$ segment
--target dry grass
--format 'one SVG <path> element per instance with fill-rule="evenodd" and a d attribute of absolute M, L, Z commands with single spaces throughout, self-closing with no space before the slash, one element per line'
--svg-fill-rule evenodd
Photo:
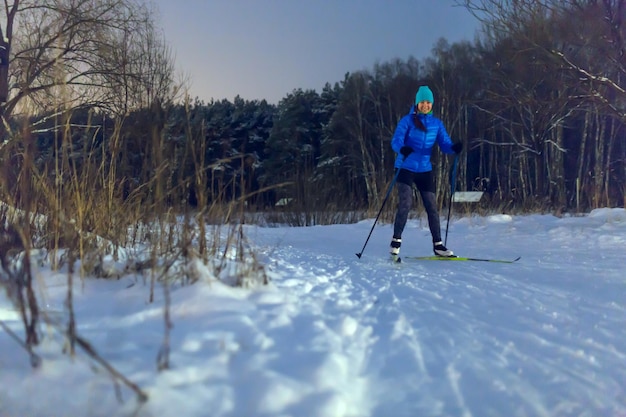
<path fill-rule="evenodd" d="M 156 289 L 164 291 L 166 303 L 163 313 L 165 329 L 156 364 L 158 370 L 169 368 L 169 330 L 172 326 L 169 310 L 170 285 L 191 285 L 209 276 L 235 286 L 247 287 L 267 284 L 269 279 L 264 268 L 247 241 L 242 226 L 245 222 L 244 199 L 228 201 L 210 196 L 205 189 L 207 168 L 201 158 L 195 159 L 194 172 L 190 179 L 175 182 L 173 174 L 177 161 L 167 155 L 167 145 L 163 130 L 156 127 L 150 132 L 152 142 L 141 166 L 151 172 L 148 180 L 129 189 L 127 179 L 119 174 L 131 158 L 122 145 L 123 120 L 118 121 L 105 147 L 91 146 L 96 141 L 83 135 L 79 141 L 73 136 L 69 115 L 56 126 L 54 157 L 41 162 L 42 156 L 36 146 L 36 137 L 26 123 L 0 149 L 0 287 L 22 317 L 25 337 L 10 333 L 29 357 L 34 368 L 41 363 L 36 351 L 44 326 L 65 336 L 65 352 L 73 356 L 78 350 L 111 375 L 117 389 L 120 384 L 135 392 L 139 404 L 148 399 L 147 394 L 98 354 L 97 348 L 77 333 L 73 307 L 73 283 L 75 279 L 101 278 L 116 279 L 127 274 L 140 274 L 146 278 L 150 301 L 154 300 Z M 33 270 L 40 263 L 46 263 L 54 269 L 67 271 L 66 313 L 61 321 L 42 312 L 39 304 Z M 172 203 L 172 195 L 178 195 L 192 185 L 197 189 L 199 209 Z M 185 152 L 202 155 L 201 141 L 190 137 Z M 89 125 L 82 130 L 88 133 L 98 130 Z"/>

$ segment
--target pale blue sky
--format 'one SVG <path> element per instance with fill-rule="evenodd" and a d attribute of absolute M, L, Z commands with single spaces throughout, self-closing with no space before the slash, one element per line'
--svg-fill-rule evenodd
<path fill-rule="evenodd" d="M 321 90 L 326 82 L 334 83 L 343 80 L 345 73 L 365 69 L 372 69 L 375 62 L 385 62 L 395 58 L 407 59 L 411 55 L 419 59 L 428 57 L 437 40 L 442 36 L 452 43 L 464 39 L 472 41 L 479 24 L 465 8 L 454 6 L 455 0 L 170 0 L 153 0 L 157 7 L 165 36 L 175 56 L 178 70 L 190 78 L 192 96 L 205 100 L 226 98 L 232 101 L 237 94 L 248 100 L 265 99 L 274 104 L 295 88 Z"/>

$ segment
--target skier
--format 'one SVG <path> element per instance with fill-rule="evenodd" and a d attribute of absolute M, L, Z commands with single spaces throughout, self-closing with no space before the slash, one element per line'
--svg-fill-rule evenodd
<path fill-rule="evenodd" d="M 401 237 L 407 221 L 412 202 L 412 184 L 415 184 L 419 192 L 427 214 L 429 227 L 432 237 L 434 254 L 438 256 L 449 257 L 454 256 L 453 252 L 445 247 L 441 238 L 440 221 L 435 197 L 436 186 L 430 159 L 433 145 L 436 141 L 442 151 L 447 154 L 460 153 L 463 147 L 461 142 L 453 143 L 448 134 L 441 120 L 432 115 L 434 96 L 432 90 L 427 86 L 420 86 L 416 94 L 415 103 L 411 108 L 410 112 L 400 120 L 395 130 L 391 143 L 392 149 L 398 154 L 394 165 L 396 170 L 400 170 L 397 177 L 397 185 L 399 200 L 394 225 L 394 230 L 390 248 L 392 260 L 398 261 L 401 244 Z"/>

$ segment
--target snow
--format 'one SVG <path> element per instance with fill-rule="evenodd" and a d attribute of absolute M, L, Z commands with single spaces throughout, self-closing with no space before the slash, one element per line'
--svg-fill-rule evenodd
<path fill-rule="evenodd" d="M 449 227 L 448 246 L 462 256 L 505 259 L 522 256 L 517 263 L 415 261 L 394 265 L 386 261 L 392 225 L 377 224 L 360 260 L 357 256 L 372 226 L 373 218 L 356 224 L 299 228 L 246 226 L 246 234 L 272 277 L 268 286 L 244 289 L 231 287 L 216 281 L 202 265 L 196 265 L 196 272 L 207 276 L 195 284 L 171 287 L 170 369 L 158 371 L 156 359 L 164 337 L 164 292 L 157 286 L 154 303 L 149 301 L 149 283 L 141 275 L 126 275 L 119 279 L 77 279 L 74 290 L 78 332 L 101 356 L 150 397 L 141 405 L 125 384 L 115 384 L 106 371 L 78 348 L 74 359 L 63 353 L 63 339 L 56 330 L 42 326 L 42 343 L 34 349 L 42 360 L 41 367 L 31 368 L 27 353 L 0 326 L 0 417 L 103 416 L 174 417 L 217 416 L 313 416 L 326 417 L 355 416 L 397 417 L 410 416 L 626 416 L 626 210 L 605 208 L 581 216 L 523 215 L 452 218 Z M 47 315 L 64 320 L 67 273 L 52 271 L 44 265 L 37 270 L 39 302 Z M 425 219 L 412 219 L 404 230 L 402 254 L 430 255 L 430 238 Z M 21 321 L 2 291 L 0 295 L 0 321 L 22 338 Z"/>

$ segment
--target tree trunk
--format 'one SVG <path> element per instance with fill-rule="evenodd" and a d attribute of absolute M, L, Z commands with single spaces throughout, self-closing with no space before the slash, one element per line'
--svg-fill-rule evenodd
<path fill-rule="evenodd" d="M 5 3 L 6 28 L 5 26 L 4 31 L 0 25 L 0 144 L 4 139 L 5 133 L 5 118 L 6 104 L 8 100 L 9 90 L 9 69 L 11 46 L 13 35 L 13 23 L 20 4 L 20 0 L 14 0 L 13 5 L 9 6 Z"/>
<path fill-rule="evenodd" d="M 603 138 L 605 130 L 604 127 L 604 122 L 600 114 L 596 113 L 596 121 L 595 144 L 593 168 L 594 187 L 593 190 L 593 204 L 592 208 L 599 208 L 602 204 L 603 172 L 604 164 L 603 166 L 604 154 L 604 142 Z"/>

